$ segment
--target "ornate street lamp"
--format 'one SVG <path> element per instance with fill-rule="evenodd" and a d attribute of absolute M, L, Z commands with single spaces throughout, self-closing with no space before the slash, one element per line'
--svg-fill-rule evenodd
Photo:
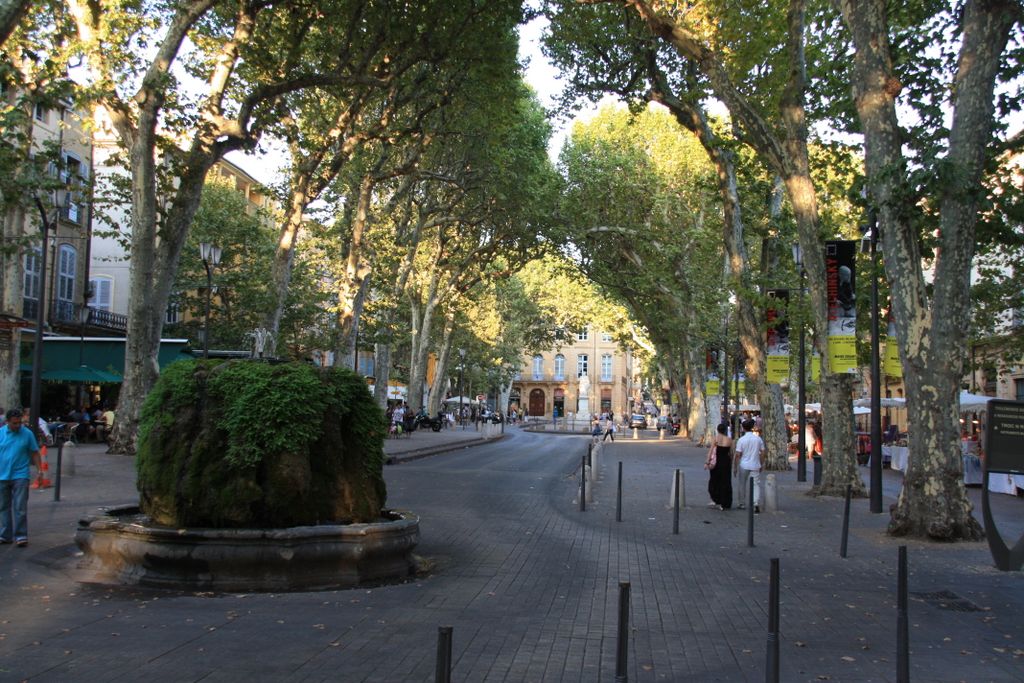
<path fill-rule="evenodd" d="M 43 350 L 43 332 L 45 323 L 47 270 L 49 233 L 52 225 L 46 208 L 37 194 L 34 199 L 41 217 L 41 250 L 39 292 L 36 322 L 35 343 L 33 351 L 33 369 L 31 379 L 30 402 L 30 426 L 35 433 L 39 435 L 39 421 L 41 417 L 41 377 L 43 370 L 42 356 Z M 59 212 L 67 206 L 68 197 L 66 192 L 56 191 L 53 195 L 52 206 Z"/>
<path fill-rule="evenodd" d="M 799 344 L 798 393 L 798 453 L 797 476 L 798 482 L 806 482 L 806 414 L 805 410 L 806 392 L 805 327 L 801 316 L 800 325 Z M 804 285 L 806 274 L 803 264 L 801 246 L 795 242 L 792 246 L 793 259 L 800 276 L 800 291 L 801 313 L 803 309 L 804 291 Z"/>
<path fill-rule="evenodd" d="M 206 242 L 200 242 L 200 249 L 201 258 L 206 272 L 207 282 L 203 342 L 203 358 L 208 360 L 209 348 L 209 325 L 211 310 L 212 284 L 212 277 L 213 269 L 220 263 L 222 252 L 221 248 L 210 243 Z"/>

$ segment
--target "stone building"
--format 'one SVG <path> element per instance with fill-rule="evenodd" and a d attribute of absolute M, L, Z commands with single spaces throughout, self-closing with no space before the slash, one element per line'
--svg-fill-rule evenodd
<path fill-rule="evenodd" d="M 608 332 L 598 330 L 593 325 L 572 335 L 561 345 L 546 352 L 524 357 L 522 369 L 514 378 L 509 406 L 532 417 L 588 419 L 589 415 L 611 412 L 618 416 L 626 415 L 631 410 L 636 380 L 632 353 L 623 351 Z"/>

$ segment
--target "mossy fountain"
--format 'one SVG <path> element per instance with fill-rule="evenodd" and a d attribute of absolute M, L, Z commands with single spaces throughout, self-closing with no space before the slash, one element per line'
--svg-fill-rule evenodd
<path fill-rule="evenodd" d="M 408 576 L 416 569 L 412 551 L 419 539 L 418 519 L 411 514 L 387 510 L 383 466 L 384 419 L 360 376 L 343 369 L 318 369 L 305 364 L 271 364 L 249 361 L 180 361 L 166 368 L 144 405 L 137 454 L 139 505 L 104 509 L 101 514 L 80 521 L 75 541 L 85 554 L 86 580 L 193 589 L 235 591 L 328 589 Z"/>

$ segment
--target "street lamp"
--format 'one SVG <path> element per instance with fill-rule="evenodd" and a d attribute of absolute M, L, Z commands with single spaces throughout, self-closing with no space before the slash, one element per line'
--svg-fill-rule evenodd
<path fill-rule="evenodd" d="M 201 258 L 206 272 L 207 282 L 203 341 L 203 358 L 208 360 L 209 354 L 209 325 L 211 310 L 212 284 L 212 275 L 213 269 L 220 263 L 222 252 L 221 248 L 210 243 L 206 242 L 200 242 L 200 249 Z"/>
<path fill-rule="evenodd" d="M 463 416 L 463 398 L 464 394 L 463 375 L 464 370 L 466 353 L 465 349 L 460 348 L 459 351 L 460 360 L 459 373 L 459 420 L 463 430 L 465 430 L 465 424 Z"/>
<path fill-rule="evenodd" d="M 80 324 L 79 366 L 84 368 L 84 337 L 85 327 L 89 320 L 91 311 L 87 305 L 83 305 L 78 312 L 78 316 Z M 81 407 L 83 400 L 83 384 L 79 384 L 77 394 L 78 407 Z"/>
<path fill-rule="evenodd" d="M 806 414 L 805 410 L 806 394 L 805 328 L 801 317 L 800 322 L 799 345 L 798 392 L 798 453 L 797 476 L 798 482 L 806 482 Z M 793 259 L 800 275 L 800 298 L 802 315 L 804 295 L 804 283 L 806 275 L 802 259 L 802 251 L 799 243 L 793 243 L 792 248 Z"/>
<path fill-rule="evenodd" d="M 870 253 L 872 265 L 871 278 L 871 394 L 870 399 L 871 407 L 870 509 L 872 513 L 882 513 L 882 499 L 881 408 L 880 351 L 878 288 L 878 232 L 877 215 L 874 209 L 869 207 L 867 216 L 868 220 L 867 224 L 863 229 L 862 251 Z"/>
<path fill-rule="evenodd" d="M 39 211 L 42 225 L 41 234 L 42 241 L 38 304 L 36 320 L 35 345 L 33 351 L 33 368 L 31 380 L 30 401 L 30 427 L 38 436 L 39 430 L 39 421 L 41 417 L 41 387 L 43 340 L 43 332 L 45 321 L 48 250 L 48 242 L 51 225 L 49 217 L 41 199 L 37 195 L 34 200 Z M 59 211 L 66 206 L 66 194 L 59 192 L 54 192 L 53 199 L 53 207 Z"/>

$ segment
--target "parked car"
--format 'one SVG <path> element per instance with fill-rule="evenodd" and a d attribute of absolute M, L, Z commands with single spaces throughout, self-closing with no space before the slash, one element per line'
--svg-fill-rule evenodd
<path fill-rule="evenodd" d="M 632 428 L 644 429 L 647 425 L 646 418 L 643 414 L 633 414 L 630 418 L 629 423 L 629 427 Z"/>

